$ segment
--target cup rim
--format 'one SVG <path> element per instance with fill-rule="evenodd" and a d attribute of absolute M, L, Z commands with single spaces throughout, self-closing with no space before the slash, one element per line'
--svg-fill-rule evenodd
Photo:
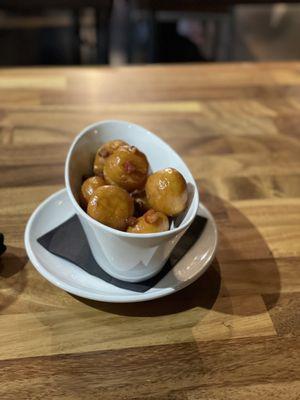
<path fill-rule="evenodd" d="M 134 123 L 123 120 L 116 120 L 113 119 L 109 120 L 105 120 L 96 122 L 85 127 L 74 139 L 68 151 L 65 163 L 65 182 L 68 195 L 77 213 L 78 213 L 91 224 L 97 228 L 101 228 L 109 233 L 126 238 L 135 238 L 140 239 L 168 237 L 180 232 L 189 226 L 195 217 L 197 213 L 199 202 L 199 195 L 196 183 L 193 176 L 185 163 L 175 150 L 161 138 L 142 126 Z M 118 123 L 129 124 L 138 128 L 142 128 L 144 130 L 144 134 L 152 136 L 154 135 L 157 140 L 161 142 L 183 162 L 186 168 L 190 173 L 195 190 L 194 194 L 196 197 L 195 207 L 189 219 L 183 224 L 173 229 L 166 231 L 155 233 L 149 233 L 143 234 L 127 232 L 118 230 L 105 225 L 89 216 L 80 206 L 73 195 L 70 185 L 69 176 L 69 164 L 75 147 L 81 138 L 85 135 L 92 129 L 94 129 L 100 125 L 104 125 L 110 123 Z"/>

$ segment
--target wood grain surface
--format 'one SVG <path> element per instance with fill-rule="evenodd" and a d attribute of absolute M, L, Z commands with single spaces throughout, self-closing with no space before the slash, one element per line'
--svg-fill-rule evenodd
<path fill-rule="evenodd" d="M 120 68 L 6 69 L 0 71 L 0 229 L 4 232 L 8 249 L 0 260 L 0 399 L 145 399 L 152 400 L 281 399 L 295 400 L 300 398 L 300 73 L 300 63 L 278 63 L 274 64 L 247 64 L 129 67 Z M 95 121 L 114 118 L 124 119 L 143 125 L 165 139 L 185 160 L 197 180 L 202 200 L 215 216 L 219 228 L 220 242 L 216 259 L 205 275 L 187 289 L 166 298 L 145 303 L 123 305 L 94 302 L 78 298 L 56 288 L 39 275 L 28 260 L 23 245 L 24 228 L 31 213 L 43 199 L 64 186 L 63 171 L 66 152 L 74 136 L 85 126 Z"/>

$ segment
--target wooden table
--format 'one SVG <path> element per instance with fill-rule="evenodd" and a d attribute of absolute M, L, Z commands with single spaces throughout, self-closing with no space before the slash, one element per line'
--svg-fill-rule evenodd
<path fill-rule="evenodd" d="M 0 277 L 0 399 L 147 399 L 151 400 L 250 399 L 299 399 L 300 387 L 299 315 L 300 297 L 300 63 L 273 64 L 247 64 L 134 67 L 113 69 L 84 68 L 80 69 L 9 69 L 0 71 L 0 230 L 5 233 L 8 250 L 1 258 Z M 74 135 L 91 122 L 110 118 L 120 118 L 142 124 L 162 137 L 181 154 L 197 179 L 202 200 L 214 214 L 219 227 L 220 241 L 216 259 L 210 269 L 195 284 L 173 296 L 142 304 L 115 305 L 84 300 L 59 290 L 40 276 L 28 261 L 23 244 L 24 228 L 29 215 L 41 201 L 64 186 L 63 169 L 66 152 Z"/>

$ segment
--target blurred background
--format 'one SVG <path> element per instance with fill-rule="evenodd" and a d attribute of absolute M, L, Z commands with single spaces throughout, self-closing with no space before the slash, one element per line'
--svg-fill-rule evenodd
<path fill-rule="evenodd" d="M 299 38 L 300 34 L 300 2 L 284 3 L 273 1 L 187 0 L 64 0 L 0 0 L 0 66 L 53 65 L 84 65 L 107 64 L 114 65 L 152 63 L 193 62 L 255 61 L 278 60 L 294 60 L 300 58 Z"/>

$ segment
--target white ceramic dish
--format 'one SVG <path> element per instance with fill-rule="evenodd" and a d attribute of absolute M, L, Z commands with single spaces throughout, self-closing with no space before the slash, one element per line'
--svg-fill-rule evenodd
<path fill-rule="evenodd" d="M 209 219 L 200 238 L 188 252 L 164 278 L 154 287 L 143 293 L 139 293 L 119 288 L 90 275 L 80 268 L 65 260 L 50 253 L 37 242 L 37 238 L 59 225 L 74 214 L 74 210 L 65 189 L 64 189 L 47 198 L 34 212 L 27 223 L 25 234 L 25 244 L 28 255 L 32 263 L 39 273 L 56 286 L 70 293 L 89 299 L 110 302 L 138 302 L 162 297 L 182 289 L 190 284 L 203 274 L 213 259 L 217 245 L 217 229 L 213 218 L 207 209 L 200 202 L 198 210 L 198 214 Z"/>
<path fill-rule="evenodd" d="M 65 179 L 67 192 L 71 203 L 81 222 L 95 259 L 107 273 L 114 277 L 125 281 L 134 282 L 142 281 L 149 278 L 158 273 L 165 263 L 174 247 L 195 218 L 198 209 L 199 199 L 197 187 L 193 177 L 187 166 L 175 151 L 157 136 L 142 127 L 128 122 L 112 120 L 95 123 L 85 129 L 75 138 L 67 156 L 65 168 Z M 92 175 L 92 166 L 96 150 L 102 144 L 113 139 L 122 139 L 130 145 L 134 145 L 147 155 L 151 171 L 155 171 L 169 167 L 177 168 L 184 177 L 188 185 L 189 199 L 187 210 L 177 218 L 174 228 L 164 232 L 152 234 L 136 234 L 118 231 L 100 223 L 89 216 L 79 205 L 79 194 L 83 175 Z"/>

